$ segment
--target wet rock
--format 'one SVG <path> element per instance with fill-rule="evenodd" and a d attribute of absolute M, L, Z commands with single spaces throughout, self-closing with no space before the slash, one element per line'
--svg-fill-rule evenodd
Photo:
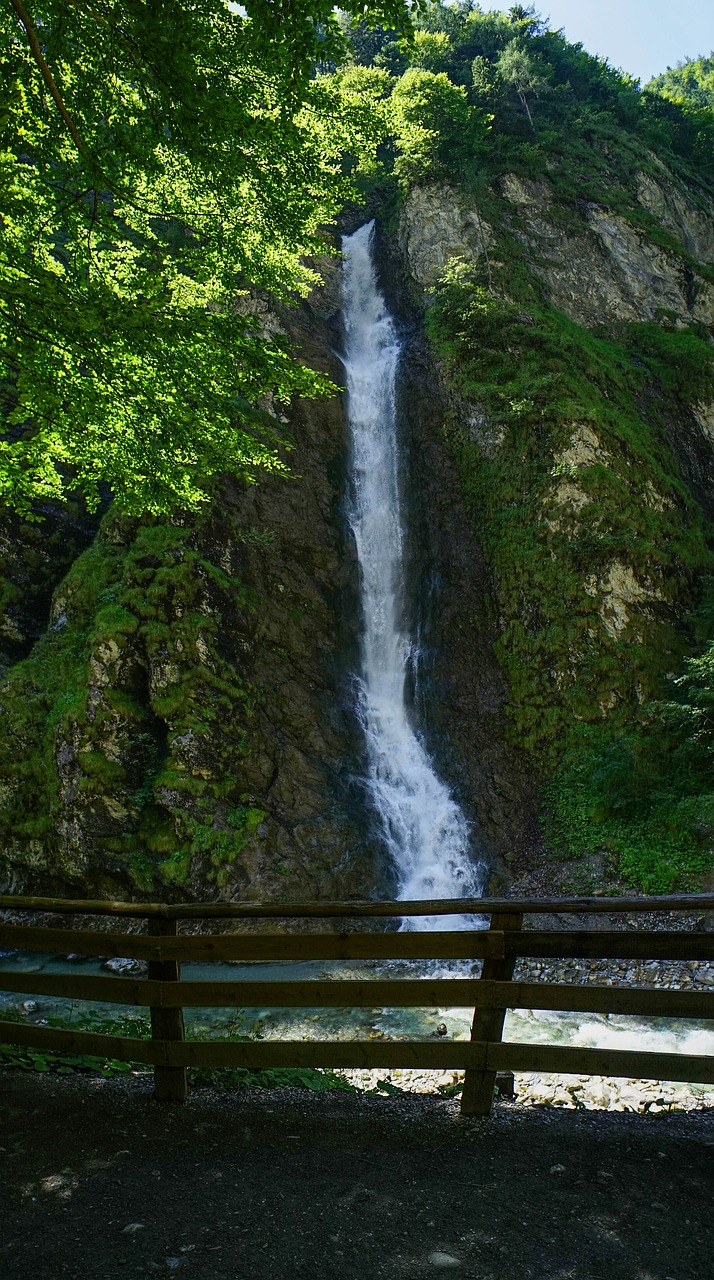
<path fill-rule="evenodd" d="M 106 960 L 102 965 L 102 968 L 116 975 L 123 976 L 127 976 L 142 975 L 147 972 L 148 968 L 147 962 L 131 958 L 121 957 L 117 957 Z"/>

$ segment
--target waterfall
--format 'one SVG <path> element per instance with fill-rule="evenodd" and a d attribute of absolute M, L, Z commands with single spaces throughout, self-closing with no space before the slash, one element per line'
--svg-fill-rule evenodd
<path fill-rule="evenodd" d="M 351 451 L 351 468 L 348 518 L 354 536 L 359 564 L 362 620 L 361 669 L 357 679 L 357 710 L 366 745 L 368 791 L 380 823 L 396 875 L 400 900 L 475 897 L 482 893 L 485 867 L 470 858 L 468 822 L 443 781 L 438 777 L 421 738 L 410 720 L 406 697 L 407 669 L 413 645 L 404 628 L 404 524 L 400 501 L 396 403 L 396 382 L 401 349 L 394 323 L 378 290 L 372 253 L 373 221 L 342 241 L 345 344 L 344 358 Z M 402 928 L 427 929 L 470 926 L 474 922 L 464 917 L 425 917 L 403 921 Z"/>

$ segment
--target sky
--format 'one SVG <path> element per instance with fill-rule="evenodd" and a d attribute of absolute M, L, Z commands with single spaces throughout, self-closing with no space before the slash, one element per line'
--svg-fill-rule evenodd
<path fill-rule="evenodd" d="M 606 57 L 613 66 L 624 70 L 644 82 L 688 57 L 708 56 L 714 49 L 714 0 L 533 0 L 539 12 L 550 19 L 549 26 L 564 29 L 568 40 L 582 43 L 589 52 Z M 491 3 L 487 0 L 480 0 L 482 9 L 508 10 L 511 0 Z"/>

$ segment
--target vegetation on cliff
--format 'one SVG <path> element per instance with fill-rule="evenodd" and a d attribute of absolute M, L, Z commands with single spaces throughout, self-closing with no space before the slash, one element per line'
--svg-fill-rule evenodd
<path fill-rule="evenodd" d="M 668 68 L 666 72 L 650 81 L 647 88 L 658 93 L 676 102 L 689 102 L 703 108 L 714 108 L 714 53 L 708 57 L 687 60 L 679 64 L 674 68 Z"/>
<path fill-rule="evenodd" d="M 508 14 L 482 13 L 476 4 L 429 5 L 419 14 L 413 44 L 396 39 L 393 32 L 357 31 L 352 55 L 367 77 L 379 68 L 392 114 L 392 150 L 382 150 L 382 181 L 393 203 L 393 226 L 413 184 L 459 190 L 464 209 L 474 207 L 489 232 L 477 261 L 452 260 L 427 305 L 427 328 L 449 381 L 462 398 L 447 426 L 472 512 L 494 571 L 500 659 L 509 681 L 511 738 L 531 753 L 546 778 L 547 824 L 552 845 L 569 857 L 609 849 L 612 874 L 651 891 L 692 884 L 708 864 L 714 816 L 714 762 L 707 723 L 712 650 L 701 648 L 711 638 L 706 600 L 712 564 L 711 525 L 685 475 L 676 442 L 694 407 L 714 396 L 712 336 L 703 322 L 667 312 L 592 326 L 562 312 L 551 296 L 548 262 L 584 231 L 583 212 L 594 206 L 662 253 L 693 280 L 693 296 L 714 279 L 714 272 L 642 193 L 643 183 L 660 198 L 661 186 L 706 210 L 714 188 L 714 116 L 701 95 L 674 91 L 672 74 L 642 91 L 637 83 L 548 28 L 531 7 L 513 6 Z M 563 247 L 538 248 L 532 220 L 541 214 Z M 523 215 L 504 199 L 503 179 L 521 191 Z M 410 104 L 410 130 L 400 128 L 410 84 L 419 86 Z M 473 422 L 464 421 L 463 403 L 473 406 Z M 705 86 L 706 67 L 690 73 Z"/>
<path fill-rule="evenodd" d="M 10 0 L 0 15 L 0 61 L 7 104 L 0 126 L 0 260 L 4 435 L 0 442 L 0 499 L 32 520 L 41 502 L 79 494 L 91 508 L 111 492 L 124 514 L 190 509 L 206 501 L 222 471 L 252 482 L 261 471 L 287 469 L 284 409 L 292 396 L 330 392 L 329 379 L 297 360 L 262 303 L 303 297 L 317 277 L 305 260 L 325 246 L 320 231 L 351 196 L 369 195 L 394 233 L 413 193 L 457 191 L 477 211 L 482 241 L 473 261 L 453 260 L 425 302 L 427 331 L 454 397 L 445 430 L 459 466 L 466 500 L 492 568 L 498 656 L 510 684 L 510 733 L 543 774 L 550 843 L 569 856 L 607 849 L 613 877 L 652 891 L 696 884 L 714 834 L 712 522 L 683 459 L 696 408 L 714 400 L 714 349 L 707 311 L 694 305 L 714 281 L 714 268 L 678 223 L 712 210 L 714 156 L 710 59 L 671 70 L 645 88 L 548 28 L 531 7 L 485 14 L 473 3 L 414 5 L 410 24 L 398 0 L 334 11 L 321 3 L 166 4 Z M 204 892 L 224 888 L 265 814 L 259 795 L 238 781 L 250 752 L 254 692 L 246 675 L 242 622 L 253 604 L 234 570 L 189 520 L 126 524 L 113 515 L 56 591 L 50 628 L 25 661 L 15 664 L 0 697 L 6 729 L 0 751 L 0 834 L 9 857 L 71 879 L 101 845 L 93 882 L 183 886 L 198 859 Z M 625 248 L 643 244 L 681 278 L 686 305 L 596 321 L 567 311 L 554 299 L 550 278 L 595 209 L 606 215 Z M 552 252 L 535 236 L 528 209 L 547 223 Z"/>
<path fill-rule="evenodd" d="M 253 695 L 236 661 L 224 652 L 225 615 L 250 611 L 251 603 L 240 583 L 196 549 L 195 531 L 189 526 L 147 523 L 134 528 L 110 517 L 92 547 L 77 559 L 56 597 L 54 623 L 28 659 L 14 666 L 1 696 L 6 727 L 0 747 L 4 802 L 0 810 L 0 838 L 10 862 L 43 845 L 56 878 L 103 877 L 107 885 L 127 879 L 139 889 L 185 882 L 194 854 L 202 853 L 205 881 L 221 887 L 225 874 L 266 814 L 242 795 L 238 776 L 247 745 Z M 215 738 L 217 723 L 222 723 L 220 772 L 206 740 Z M 85 861 L 95 842 L 102 846 L 90 872 Z"/>

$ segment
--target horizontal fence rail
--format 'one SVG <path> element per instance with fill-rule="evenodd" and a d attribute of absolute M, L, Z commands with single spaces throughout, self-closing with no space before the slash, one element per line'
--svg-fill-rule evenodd
<path fill-rule="evenodd" d="M 527 900 L 492 898 L 391 901 L 293 902 L 263 902 L 259 901 L 173 904 L 80 899 L 73 900 L 0 894 L 0 909 L 68 914 L 111 915 L 142 918 L 155 917 L 172 920 L 193 919 L 299 918 L 378 917 L 411 917 L 441 915 L 489 915 L 493 913 L 629 913 L 714 910 L 714 893 L 661 896 L 613 898 L 591 897 Z"/>
<path fill-rule="evenodd" d="M 713 961 L 714 933 L 680 929 L 523 929 L 524 916 L 556 915 L 565 918 L 593 913 L 698 913 L 714 911 L 714 894 L 633 899 L 467 900 L 429 902 L 177 904 L 91 902 L 0 896 L 0 910 L 9 913 L 48 913 L 54 916 L 108 915 L 145 920 L 146 934 L 0 922 L 0 947 L 101 957 L 118 956 L 148 961 L 147 977 L 88 976 L 74 973 L 0 972 L 0 990 L 149 1008 L 153 1036 L 148 1040 L 0 1020 L 0 1041 L 54 1052 L 102 1056 L 152 1065 L 157 1099 L 181 1102 L 186 1096 L 186 1067 L 288 1067 L 464 1069 L 463 1114 L 489 1114 L 497 1072 L 514 1070 L 613 1075 L 714 1084 L 714 1056 L 502 1042 L 506 1010 L 515 1008 L 655 1017 L 714 1019 L 714 991 L 514 981 L 514 966 L 520 957 Z M 471 1041 L 185 1041 L 183 1010 L 190 1007 L 263 1008 L 425 1008 L 442 1006 L 472 1008 Z M 289 962 L 312 960 L 484 960 L 481 976 L 407 978 L 386 973 L 374 978 L 181 981 L 182 962 Z M 377 918 L 457 915 L 478 917 L 471 928 L 444 931 L 180 934 L 180 920 Z"/>

